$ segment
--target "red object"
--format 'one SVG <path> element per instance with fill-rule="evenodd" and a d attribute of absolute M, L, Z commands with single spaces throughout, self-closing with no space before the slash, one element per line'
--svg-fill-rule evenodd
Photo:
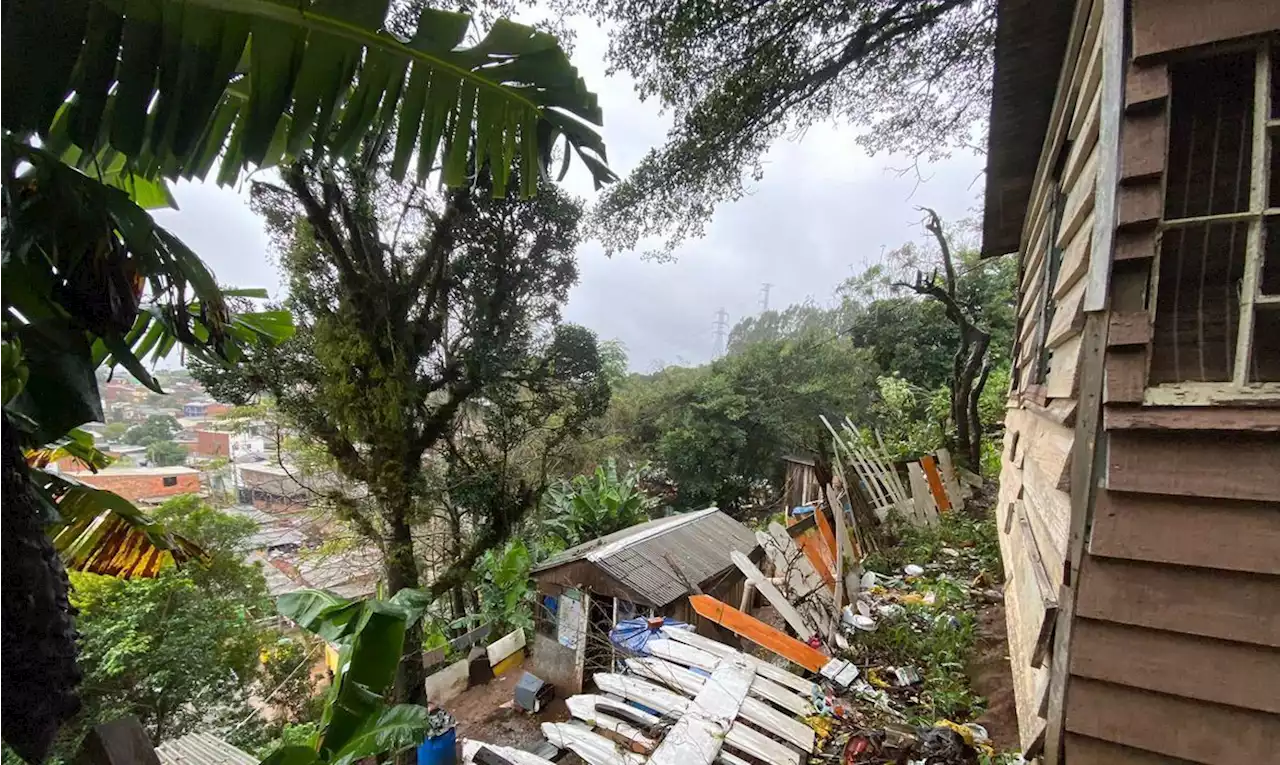
<path fill-rule="evenodd" d="M 855 736 L 850 738 L 846 745 L 844 753 L 844 760 L 847 765 L 854 765 L 858 756 L 868 752 L 871 749 L 869 740 L 864 737 L 859 736 Z"/>

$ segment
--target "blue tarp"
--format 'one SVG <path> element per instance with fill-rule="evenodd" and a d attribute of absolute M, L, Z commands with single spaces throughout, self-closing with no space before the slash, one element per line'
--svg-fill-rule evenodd
<path fill-rule="evenodd" d="M 810 514 L 815 511 L 815 506 L 811 505 L 803 505 L 792 508 L 790 515 L 794 516 L 801 516 Z"/>
<path fill-rule="evenodd" d="M 664 617 L 657 628 L 651 628 L 648 619 L 644 617 L 636 617 L 618 622 L 609 634 L 610 641 L 619 647 L 636 654 L 648 655 L 647 644 L 649 640 L 663 638 L 658 628 L 665 626 L 688 630 L 693 628 L 686 623 Z"/>

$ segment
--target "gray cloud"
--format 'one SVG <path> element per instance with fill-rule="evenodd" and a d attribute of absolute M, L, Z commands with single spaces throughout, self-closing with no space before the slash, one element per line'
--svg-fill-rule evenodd
<path fill-rule="evenodd" d="M 748 197 L 720 208 L 702 239 L 684 244 L 675 263 L 648 262 L 633 254 L 606 258 L 600 245 L 588 241 L 579 252 L 581 277 L 565 309 L 566 318 L 594 329 L 604 339 L 618 339 L 626 345 L 633 370 L 649 371 L 659 363 L 701 363 L 712 357 L 714 313 L 724 306 L 731 323 L 758 311 L 761 284 L 771 282 L 770 306 L 780 307 L 809 298 L 825 303 L 840 280 L 878 261 L 881 252 L 922 236 L 916 205 L 932 205 L 948 220 L 972 215 L 979 196 L 983 158 L 966 155 L 920 169 L 920 176 L 893 172 L 911 164 L 902 157 L 869 157 L 854 144 L 852 131 L 834 126 L 817 126 L 799 140 L 777 144 L 767 156 L 764 178 Z M 175 189 L 182 211 L 158 215 L 207 261 L 224 284 L 266 287 L 277 297 L 283 289 L 261 225 L 247 208 L 246 192 L 182 183 Z M 605 74 L 606 33 L 593 24 L 579 23 L 573 57 L 589 86 L 598 92 L 606 121 L 604 132 L 612 167 L 624 175 L 650 147 L 661 144 L 670 120 L 653 104 L 639 101 L 627 76 Z M 587 173 L 578 167 L 566 179 L 567 190 L 589 199 L 594 196 Z"/>

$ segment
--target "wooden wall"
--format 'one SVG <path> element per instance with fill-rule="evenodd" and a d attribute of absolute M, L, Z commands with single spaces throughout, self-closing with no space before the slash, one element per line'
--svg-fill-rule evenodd
<path fill-rule="evenodd" d="M 1060 103 L 1049 128 L 1054 137 L 1045 153 L 1056 160 L 1042 162 L 1041 179 L 1032 195 L 1020 255 L 1015 384 L 1009 396 L 997 521 L 1007 580 L 1005 600 L 1011 664 L 1022 744 L 1027 747 L 1044 731 L 1053 628 L 1066 557 L 1070 518 L 1069 463 L 1078 393 L 1086 276 L 1089 265 L 1098 162 L 1101 61 L 1100 19 L 1101 1 L 1083 9 L 1078 22 L 1082 30 L 1068 49 Z M 1056 303 L 1051 323 L 1042 322 L 1052 248 L 1060 249 L 1060 266 L 1047 294 Z M 1035 371 L 1042 346 L 1050 352 L 1047 375 L 1038 379 Z"/>
<path fill-rule="evenodd" d="M 1099 0 L 1092 4 L 1080 45 L 1068 51 L 1067 74 L 1059 94 L 1061 118 L 1052 122 L 1042 167 L 1058 166 L 1065 200 L 1059 237 L 1065 255 L 1051 293 L 1058 302 L 1051 327 L 1039 326 L 1051 176 L 1041 173 L 1023 237 L 1016 385 L 1009 400 L 998 522 L 1008 581 L 1006 607 L 1020 731 L 1025 746 L 1046 727 L 1048 674 L 1067 672 L 1064 749 L 1067 763 L 1253 763 L 1275 761 L 1280 751 L 1280 397 L 1223 403 L 1153 400 L 1147 382 L 1152 331 L 1150 286 L 1163 209 L 1169 82 L 1165 57 L 1148 53 L 1126 62 L 1113 252 L 1089 253 L 1098 155 Z M 1071 517 L 1071 487 L 1069 457 L 1077 408 L 1084 275 L 1099 256 L 1109 274 L 1100 488 L 1090 513 L 1077 582 L 1063 582 Z M 1146 40 L 1165 26 L 1187 27 L 1156 3 L 1132 2 L 1132 35 Z M 1058 600 L 1075 596 L 1069 652 L 1053 667 L 1050 615 Z M 1041 337 L 1053 353 L 1048 379 L 1040 386 L 1029 376 Z M 1256 17 L 1245 0 L 1209 2 L 1223 18 Z"/>

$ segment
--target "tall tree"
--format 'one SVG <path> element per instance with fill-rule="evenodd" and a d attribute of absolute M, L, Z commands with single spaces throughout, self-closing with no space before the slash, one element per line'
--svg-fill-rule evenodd
<path fill-rule="evenodd" d="M 324 447 L 340 474 L 369 492 L 364 500 L 331 491 L 328 497 L 341 517 L 380 548 L 389 593 L 422 585 L 411 532 L 429 492 L 423 460 L 464 422 L 480 430 L 489 426 L 474 411 L 490 398 L 502 409 L 541 385 L 593 386 L 600 373 L 593 337 L 554 328 L 577 273 L 575 259 L 581 204 L 548 185 L 531 199 L 521 199 L 512 188 L 497 197 L 490 175 L 483 172 L 474 185 L 436 193 L 393 182 L 384 163 L 374 169 L 296 164 L 283 173 L 283 186 L 254 184 L 254 203 L 275 238 L 290 288 L 289 304 L 300 327 L 295 339 L 232 370 L 198 366 L 192 371 L 216 398 L 241 405 L 257 394 L 269 394 L 294 429 Z M 433 599 L 464 579 L 479 555 L 502 539 L 528 504 L 526 492 L 494 494 L 470 544 L 425 588 Z M 406 642 L 396 684 L 396 700 L 416 700 L 422 693 L 421 641 L 415 633 Z"/>
<path fill-rule="evenodd" d="M 993 325 L 1002 324 L 1007 332 L 1012 320 L 1010 311 L 1012 279 L 1003 279 L 1004 292 L 995 300 L 981 300 L 987 270 L 996 273 L 995 284 L 1001 285 L 1000 275 L 1009 276 L 1008 269 L 978 260 L 976 252 L 957 253 L 937 211 L 924 207 L 924 227 L 933 239 L 936 249 L 931 253 L 919 253 L 909 246 L 897 251 L 907 265 L 915 267 L 912 281 L 897 281 L 894 285 L 941 304 L 947 319 L 958 331 L 948 383 L 950 392 L 950 421 L 955 431 L 956 442 L 971 469 L 977 471 L 980 465 L 983 427 L 979 409 L 979 401 L 993 366 L 990 352 Z"/>
<path fill-rule="evenodd" d="M 697 0 L 579 0 L 579 6 L 615 27 L 608 52 L 610 65 L 635 77 L 641 98 L 657 98 L 675 117 L 665 145 L 647 154 L 627 179 L 607 190 L 598 208 L 595 230 L 610 249 L 633 249 L 645 237 L 665 236 L 667 254 L 683 238 L 699 235 L 718 204 L 742 197 L 747 183 L 763 177 L 763 155 L 778 138 L 829 120 L 858 128 L 856 141 L 866 148 L 937 157 L 959 146 L 975 146 L 974 126 L 986 117 L 990 91 L 996 0 L 781 0 L 710 4 Z"/>

